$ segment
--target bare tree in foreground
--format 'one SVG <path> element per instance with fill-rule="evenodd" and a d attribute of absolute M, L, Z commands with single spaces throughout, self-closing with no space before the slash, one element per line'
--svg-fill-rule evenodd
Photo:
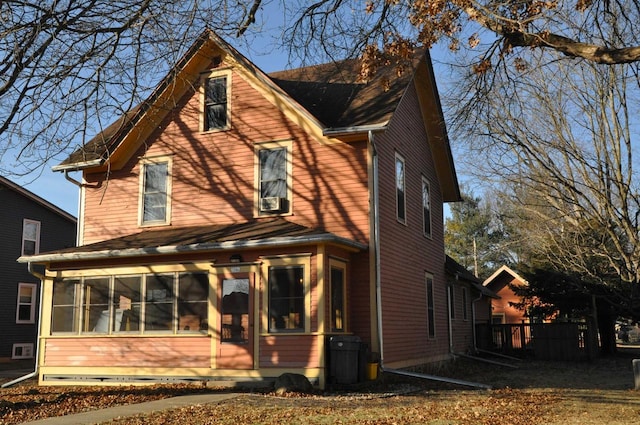
<path fill-rule="evenodd" d="M 552 49 L 570 57 L 578 57 L 599 63 L 624 63 L 637 61 L 640 54 L 634 26 L 639 16 L 639 2 L 584 1 L 558 3 L 554 1 L 531 1 L 481 2 L 470 0 L 380 1 L 350 2 L 342 0 L 295 1 L 277 0 L 194 0 L 178 2 L 166 0 L 17 1 L 7 0 L 0 3 L 0 149 L 4 171 L 25 172 L 38 167 L 53 156 L 95 134 L 144 97 L 204 28 L 211 28 L 226 37 L 243 36 L 262 31 L 275 14 L 282 15 L 285 22 L 280 40 L 293 54 L 301 57 L 336 58 L 362 55 L 367 61 L 363 73 L 364 78 L 375 70 L 376 65 L 390 56 L 405 57 L 418 45 L 430 46 L 443 39 L 454 50 L 463 44 L 479 49 L 473 60 L 478 73 L 497 66 L 505 55 L 517 53 L 519 47 Z M 608 30 L 612 16 L 617 20 L 616 33 Z M 484 33 L 487 43 L 478 45 Z"/>
<path fill-rule="evenodd" d="M 508 212 L 519 230 L 519 245 L 534 258 L 542 259 L 554 269 L 607 285 L 623 288 L 640 283 L 640 236 L 638 229 L 640 214 L 640 176 L 638 172 L 637 132 L 634 115 L 640 105 L 638 81 L 632 68 L 620 65 L 605 67 L 585 62 L 574 64 L 557 62 L 525 70 L 520 80 L 494 78 L 491 96 L 484 96 L 485 102 L 465 111 L 467 119 L 463 124 L 470 133 L 465 153 L 477 159 L 479 155 L 487 159 L 484 166 L 474 168 L 478 174 L 502 185 L 509 197 Z"/>

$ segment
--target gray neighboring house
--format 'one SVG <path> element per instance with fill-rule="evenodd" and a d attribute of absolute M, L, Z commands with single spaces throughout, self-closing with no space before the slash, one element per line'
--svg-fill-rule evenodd
<path fill-rule="evenodd" d="M 0 363 L 35 358 L 38 320 L 40 280 L 29 272 L 26 264 L 21 264 L 16 261 L 19 256 L 75 246 L 77 221 L 75 217 L 45 200 L 0 175 L 0 253 L 0 268 L 2 272 L 0 279 L 0 352 Z"/>

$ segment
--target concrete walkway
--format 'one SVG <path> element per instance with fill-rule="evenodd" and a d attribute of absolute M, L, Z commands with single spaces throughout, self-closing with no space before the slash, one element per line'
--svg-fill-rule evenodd
<path fill-rule="evenodd" d="M 25 422 L 21 425 L 81 425 L 96 424 L 118 418 L 122 418 L 192 405 L 218 403 L 236 397 L 235 393 L 214 393 L 206 394 L 188 395 L 142 403 L 113 407 L 75 414 L 49 418 L 29 422 Z"/>

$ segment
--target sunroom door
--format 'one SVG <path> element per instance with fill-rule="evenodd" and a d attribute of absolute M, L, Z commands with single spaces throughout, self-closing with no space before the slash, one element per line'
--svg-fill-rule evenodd
<path fill-rule="evenodd" d="M 219 278 L 218 302 L 220 317 L 218 328 L 219 334 L 218 355 L 216 363 L 217 368 L 244 369 L 252 369 L 254 365 L 254 273 L 225 273 Z"/>

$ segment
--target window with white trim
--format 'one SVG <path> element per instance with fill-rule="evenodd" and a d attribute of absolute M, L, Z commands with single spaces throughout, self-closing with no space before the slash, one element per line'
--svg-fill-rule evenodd
<path fill-rule="evenodd" d="M 18 286 L 17 307 L 16 312 L 16 324 L 31 324 L 35 323 L 36 301 L 36 295 L 37 285 L 29 283 L 19 283 Z"/>
<path fill-rule="evenodd" d="M 404 158 L 396 153 L 395 160 L 395 168 L 396 206 L 397 220 L 402 223 L 406 223 L 406 186 L 405 179 L 406 167 Z"/>
<path fill-rule="evenodd" d="M 17 343 L 12 345 L 12 359 L 29 359 L 34 357 L 34 343 Z"/>
<path fill-rule="evenodd" d="M 431 217 L 431 208 L 430 189 L 430 185 L 427 179 L 423 175 L 422 180 L 422 196 L 423 228 L 424 236 L 431 237 L 432 226 Z"/>
<path fill-rule="evenodd" d="M 291 212 L 291 142 L 276 142 L 256 145 L 256 164 L 255 171 L 256 177 L 257 211 L 258 215 L 286 214 Z"/>
<path fill-rule="evenodd" d="M 159 225 L 170 223 L 171 162 L 169 158 L 152 158 L 144 159 L 141 164 L 140 203 L 140 221 L 141 225 Z"/>
<path fill-rule="evenodd" d="M 70 278 L 54 281 L 51 329 L 52 334 L 61 333 L 103 334 L 138 333 L 185 333 L 206 331 L 208 327 L 208 297 L 209 289 L 208 272 L 168 272 L 156 274 L 152 273 L 126 276 L 113 276 Z"/>
<path fill-rule="evenodd" d="M 34 255 L 39 253 L 40 243 L 40 222 L 38 221 L 27 219 L 23 219 L 22 244 L 22 250 L 21 248 L 22 255 Z"/>

